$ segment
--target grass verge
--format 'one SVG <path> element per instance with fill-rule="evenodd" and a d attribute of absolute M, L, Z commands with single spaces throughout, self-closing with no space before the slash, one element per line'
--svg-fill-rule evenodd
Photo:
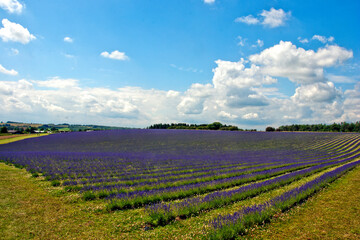
<path fill-rule="evenodd" d="M 0 139 L 0 144 L 5 144 L 21 140 L 29 138 L 39 137 L 49 135 L 48 133 L 43 133 L 41 134 L 32 134 L 16 135 L 11 135 L 1 138 Z"/>

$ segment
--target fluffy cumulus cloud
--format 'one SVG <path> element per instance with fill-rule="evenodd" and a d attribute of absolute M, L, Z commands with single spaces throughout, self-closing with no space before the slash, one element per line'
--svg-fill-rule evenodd
<path fill-rule="evenodd" d="M 13 119 L 21 112 L 24 118 L 32 119 L 43 122 L 45 118 L 51 121 L 60 122 L 70 120 L 73 122 L 88 122 L 105 123 L 112 125 L 143 126 L 144 122 L 176 121 L 170 117 L 177 115 L 177 111 L 174 107 L 181 101 L 175 91 L 170 92 L 151 89 L 147 90 L 135 87 L 126 87 L 117 89 L 99 88 L 83 88 L 78 85 L 79 81 L 74 79 L 62 79 L 58 77 L 43 81 L 31 81 L 23 79 L 18 81 L 0 81 L 0 111 L 6 113 L 6 117 Z"/>
<path fill-rule="evenodd" d="M 8 41 L 19 42 L 25 44 L 29 43 L 31 40 L 35 40 L 37 38 L 29 32 L 27 28 L 25 28 L 19 24 L 11 22 L 7 19 L 3 19 L 2 22 L 3 26 L 4 27 L 0 29 L 0 36 L 4 42 L 10 42 Z"/>
<path fill-rule="evenodd" d="M 20 14 L 22 11 L 24 7 L 19 1 L 15 0 L 0 0 L 0 7 L 9 12 L 10 13 L 15 13 Z"/>
<path fill-rule="evenodd" d="M 32 121 L 64 122 L 106 124 L 110 125 L 144 127 L 154 123 L 167 122 L 180 122 L 201 123 L 219 121 L 229 124 L 234 124 L 244 128 L 252 128 L 256 127 L 264 129 L 268 125 L 278 126 L 283 124 L 343 121 L 357 121 L 360 116 L 360 83 L 351 89 L 344 92 L 331 81 L 336 78 L 324 76 L 324 69 L 328 67 L 334 67 L 352 57 L 352 52 L 336 45 L 328 45 L 315 51 L 298 48 L 290 42 L 280 42 L 280 43 L 248 58 L 248 60 L 242 59 L 236 62 L 221 60 L 217 60 L 213 73 L 212 81 L 206 84 L 194 83 L 185 91 L 181 92 L 172 90 L 166 91 L 136 87 L 126 87 L 115 89 L 81 87 L 81 81 L 74 79 L 63 79 L 59 77 L 55 77 L 40 81 L 36 80 L 0 81 L 0 110 L 7 119 L 15 119 L 20 114 Z M 277 77 L 287 78 L 296 84 L 296 89 L 290 97 L 283 94 L 277 89 Z"/>
<path fill-rule="evenodd" d="M 258 119 L 259 117 L 260 116 L 256 113 L 246 113 L 248 114 L 245 114 L 241 117 L 244 119 L 248 119 L 246 120 L 253 119 Z"/>
<path fill-rule="evenodd" d="M 336 99 L 341 97 L 342 95 L 341 91 L 339 89 L 335 88 L 334 84 L 332 82 L 328 82 L 324 83 L 323 82 L 319 82 L 319 83 L 310 84 L 301 86 L 297 88 L 295 93 L 292 99 L 297 102 L 301 103 L 328 102 L 332 102 Z"/>
<path fill-rule="evenodd" d="M 9 70 L 4 67 L 0 64 L 0 73 L 7 74 L 5 75 L 10 75 L 14 76 L 18 74 L 18 72 L 13 69 Z"/>
<path fill-rule="evenodd" d="M 345 113 L 343 117 L 342 118 L 343 121 L 358 121 L 360 118 L 360 82 L 358 82 L 354 87 L 354 89 L 346 90 L 344 94 L 345 96 L 344 105 L 344 109 Z"/>
<path fill-rule="evenodd" d="M 232 108 L 242 108 L 248 106 L 263 106 L 268 105 L 267 99 L 262 95 L 255 91 L 256 88 L 264 85 L 276 83 L 276 79 L 270 77 L 261 73 L 261 68 L 253 64 L 249 67 L 245 67 L 246 60 L 242 59 L 238 62 L 233 62 L 220 60 L 216 61 L 218 66 L 212 71 L 214 72 L 213 81 L 214 87 L 218 95 L 217 98 L 221 101 L 223 105 Z"/>
<path fill-rule="evenodd" d="M 222 111 L 221 110 L 218 114 L 219 117 L 223 119 L 227 119 L 225 120 L 232 119 L 230 120 L 238 118 L 238 116 L 230 113 L 228 112 Z"/>
<path fill-rule="evenodd" d="M 255 17 L 252 15 L 245 16 L 239 17 L 235 19 L 235 22 L 241 22 L 246 24 L 251 25 L 261 24 L 267 27 L 273 28 L 285 25 L 285 22 L 290 18 L 291 14 L 291 12 L 286 12 L 282 9 L 277 10 L 273 8 L 272 7 L 269 11 L 265 10 L 262 11 L 259 15 L 259 17 Z"/>
<path fill-rule="evenodd" d="M 263 10 L 263 11 L 260 15 L 264 18 L 262 22 L 263 25 L 268 26 L 272 28 L 278 27 L 284 25 L 286 20 L 291 16 L 291 12 L 286 12 L 282 9 L 277 10 L 273 8 L 272 7 L 269 11 Z"/>
<path fill-rule="evenodd" d="M 308 50 L 297 47 L 290 42 L 279 41 L 280 43 L 261 52 L 261 53 L 250 56 L 249 58 L 252 62 L 261 66 L 261 71 L 272 76 L 285 77 L 296 83 L 307 84 L 325 81 L 324 74 L 324 67 L 332 67 L 345 61 L 348 59 L 353 57 L 353 51 L 334 45 L 329 45 L 323 48 L 318 49 L 318 51 Z"/>
<path fill-rule="evenodd" d="M 180 103 L 178 104 L 177 109 L 180 113 L 185 114 L 200 114 L 203 112 L 204 108 L 204 104 L 207 99 L 212 96 L 213 92 L 213 88 L 211 84 L 207 84 L 205 85 L 197 83 L 191 86 L 185 93 Z"/>
<path fill-rule="evenodd" d="M 117 50 L 114 51 L 110 53 L 106 51 L 105 51 L 100 54 L 102 57 L 118 60 L 128 60 L 129 58 L 124 52 L 120 52 Z"/>

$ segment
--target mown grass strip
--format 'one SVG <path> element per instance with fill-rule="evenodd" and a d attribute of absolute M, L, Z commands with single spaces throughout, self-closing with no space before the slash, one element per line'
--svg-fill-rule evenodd
<path fill-rule="evenodd" d="M 268 180 L 255 183 L 230 191 L 217 192 L 208 195 L 202 198 L 201 197 L 190 199 L 185 199 L 184 201 L 180 202 L 165 204 L 167 203 L 162 203 L 151 205 L 146 208 L 149 215 L 148 225 L 157 226 L 163 226 L 170 223 L 172 221 L 177 217 L 183 219 L 196 216 L 205 211 L 222 207 L 244 199 L 253 197 L 268 191 L 285 186 L 302 178 L 307 177 L 324 170 L 344 163 L 345 161 L 337 162 L 319 165 L 306 169 L 276 177 Z"/>
<path fill-rule="evenodd" d="M 247 183 L 254 182 L 272 177 L 278 176 L 287 173 L 310 167 L 316 164 L 311 164 L 307 165 L 302 165 L 294 167 L 283 167 L 286 168 L 281 170 L 270 172 L 277 169 L 265 170 L 269 172 L 263 173 L 259 172 L 259 175 L 249 174 L 251 176 L 244 175 L 239 177 L 235 179 L 224 179 L 225 181 L 221 183 L 204 185 L 197 185 L 187 189 L 183 188 L 177 189 L 173 191 L 161 191 L 150 194 L 152 192 L 141 192 L 136 195 L 132 196 L 128 196 L 127 193 L 122 193 L 121 198 L 117 195 L 111 196 L 111 200 L 106 207 L 108 211 L 112 211 L 124 209 L 135 208 L 141 207 L 151 203 L 157 203 L 157 202 L 173 200 L 177 199 L 181 199 L 199 194 L 202 194 L 241 185 Z"/>
<path fill-rule="evenodd" d="M 278 215 L 271 220 L 270 224 L 259 226 L 249 231 L 247 235 L 238 238 L 241 239 L 267 239 L 271 240 L 286 239 L 302 240 L 303 239 L 345 239 L 356 240 L 360 239 L 360 172 L 360 167 L 351 171 L 311 198 L 303 204 L 293 208 L 289 211 Z"/>
<path fill-rule="evenodd" d="M 246 233 L 246 229 L 256 224 L 266 223 L 277 213 L 286 211 L 296 204 L 300 203 L 324 187 L 338 178 L 346 172 L 354 168 L 360 164 L 360 160 L 344 165 L 332 171 L 328 172 L 316 179 L 307 183 L 300 187 L 292 190 L 281 195 L 265 203 L 245 208 L 236 213 L 218 217 L 212 221 L 213 231 L 206 238 L 211 240 L 226 239 L 234 239 L 235 237 Z"/>
<path fill-rule="evenodd" d="M 21 135 L 9 138 L 1 139 L 0 140 L 0 144 L 7 144 L 9 143 L 18 141 L 30 138 L 45 136 L 50 135 L 47 133 L 44 133 L 40 134 L 31 134 Z"/>

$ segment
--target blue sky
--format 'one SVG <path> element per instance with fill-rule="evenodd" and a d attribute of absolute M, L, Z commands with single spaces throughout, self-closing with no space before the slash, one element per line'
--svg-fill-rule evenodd
<path fill-rule="evenodd" d="M 44 1 L 0 0 L 0 120 L 61 123 L 98 124 L 121 126 L 144 127 L 154 123 L 169 122 L 205 123 L 217 121 L 242 127 L 263 129 L 269 125 L 276 126 L 295 123 L 327 123 L 345 121 L 358 121 L 360 117 L 360 52 L 359 45 L 360 1 L 259 1 L 211 0 L 147 1 L 143 0 L 101 1 Z"/>

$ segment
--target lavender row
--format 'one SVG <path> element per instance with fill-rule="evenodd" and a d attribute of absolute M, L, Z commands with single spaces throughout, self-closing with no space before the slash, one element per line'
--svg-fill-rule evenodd
<path fill-rule="evenodd" d="M 185 188 L 195 188 L 199 187 L 199 184 L 206 185 L 206 184 L 210 185 L 219 184 L 230 181 L 238 180 L 239 178 L 243 179 L 244 177 L 251 176 L 256 173 L 260 175 L 269 170 L 274 169 L 279 169 L 279 170 L 307 165 L 308 166 L 322 163 L 330 161 L 335 161 L 340 159 L 347 158 L 353 154 L 347 154 L 343 156 L 339 156 L 329 159 L 306 162 L 299 163 L 289 158 L 286 165 L 275 165 L 272 167 L 255 167 L 254 169 L 235 171 L 235 174 L 231 175 L 219 175 L 209 179 L 205 178 L 197 179 L 195 177 L 195 181 L 181 182 L 171 183 L 164 185 L 163 183 L 170 182 L 167 180 L 161 181 L 157 181 L 155 187 L 151 187 L 148 183 L 144 189 L 132 188 L 130 191 L 126 189 L 126 184 L 105 185 L 95 186 L 86 186 L 81 189 L 84 191 L 104 191 L 111 192 L 110 197 L 110 198 L 114 198 L 115 194 L 116 194 L 116 198 L 124 198 L 127 196 L 127 198 L 131 197 L 138 192 L 144 193 L 144 190 L 149 191 L 148 192 L 157 190 L 166 192 L 170 189 L 174 191 L 176 187 Z M 141 184 L 137 185 L 135 184 L 131 187 L 140 186 L 145 186 Z M 120 190 L 121 194 L 112 193 L 115 192 Z M 234 186 L 231 183 L 230 186 Z M 123 196 L 128 193 L 128 195 Z"/>
<path fill-rule="evenodd" d="M 129 192 L 158 189 L 165 190 L 169 188 L 180 186 L 184 186 L 194 184 L 202 183 L 207 184 L 205 183 L 213 184 L 215 180 L 229 179 L 246 174 L 254 173 L 259 172 L 263 172 L 267 170 L 290 166 L 294 166 L 294 164 L 302 164 L 304 165 L 317 164 L 329 161 L 334 161 L 338 158 L 332 158 L 334 159 L 318 160 L 319 161 L 302 162 L 298 163 L 291 159 L 287 160 L 287 164 L 271 164 L 272 166 L 263 165 L 251 168 L 239 169 L 232 170 L 223 174 L 217 173 L 207 174 L 209 175 L 202 175 L 200 179 L 196 175 L 182 178 L 170 179 L 158 179 L 154 182 L 141 181 L 143 182 L 132 183 L 129 187 L 129 183 L 105 184 L 100 185 L 96 186 L 84 186 L 79 190 L 84 191 L 100 191 L 115 192 L 119 191 L 124 192 Z"/>
<path fill-rule="evenodd" d="M 153 203 L 184 198 L 196 195 L 236 186 L 280 175 L 289 172 L 300 170 L 315 165 L 313 164 L 303 164 L 296 164 L 289 166 L 273 169 L 242 175 L 235 177 L 211 181 L 212 182 L 191 184 L 183 186 L 170 187 L 162 189 L 147 190 L 128 192 L 124 192 L 111 194 L 106 198 L 112 201 L 108 205 L 108 210 L 114 210 L 130 208 L 134 208 Z"/>
<path fill-rule="evenodd" d="M 328 172 L 317 178 L 299 187 L 289 191 L 262 204 L 246 207 L 235 213 L 222 216 L 221 214 L 216 218 L 210 221 L 210 225 L 214 228 L 213 232 L 209 235 L 209 239 L 232 239 L 240 234 L 244 234 L 247 228 L 255 224 L 260 224 L 267 221 L 277 212 L 287 210 L 297 203 L 302 201 L 326 185 L 339 177 L 346 172 L 359 165 L 360 160 L 344 165 L 332 171 Z"/>
<path fill-rule="evenodd" d="M 154 226 L 166 224 L 178 217 L 184 218 L 190 216 L 195 216 L 203 211 L 221 207 L 237 201 L 243 200 L 248 197 L 253 197 L 259 194 L 285 185 L 302 178 L 331 167 L 353 160 L 354 158 L 317 165 L 312 167 L 280 176 L 261 182 L 251 184 L 229 191 L 220 191 L 208 194 L 204 197 L 196 197 L 179 202 L 169 203 L 168 204 L 164 203 L 153 204 L 146 207 L 146 209 L 151 220 L 148 222 Z"/>

